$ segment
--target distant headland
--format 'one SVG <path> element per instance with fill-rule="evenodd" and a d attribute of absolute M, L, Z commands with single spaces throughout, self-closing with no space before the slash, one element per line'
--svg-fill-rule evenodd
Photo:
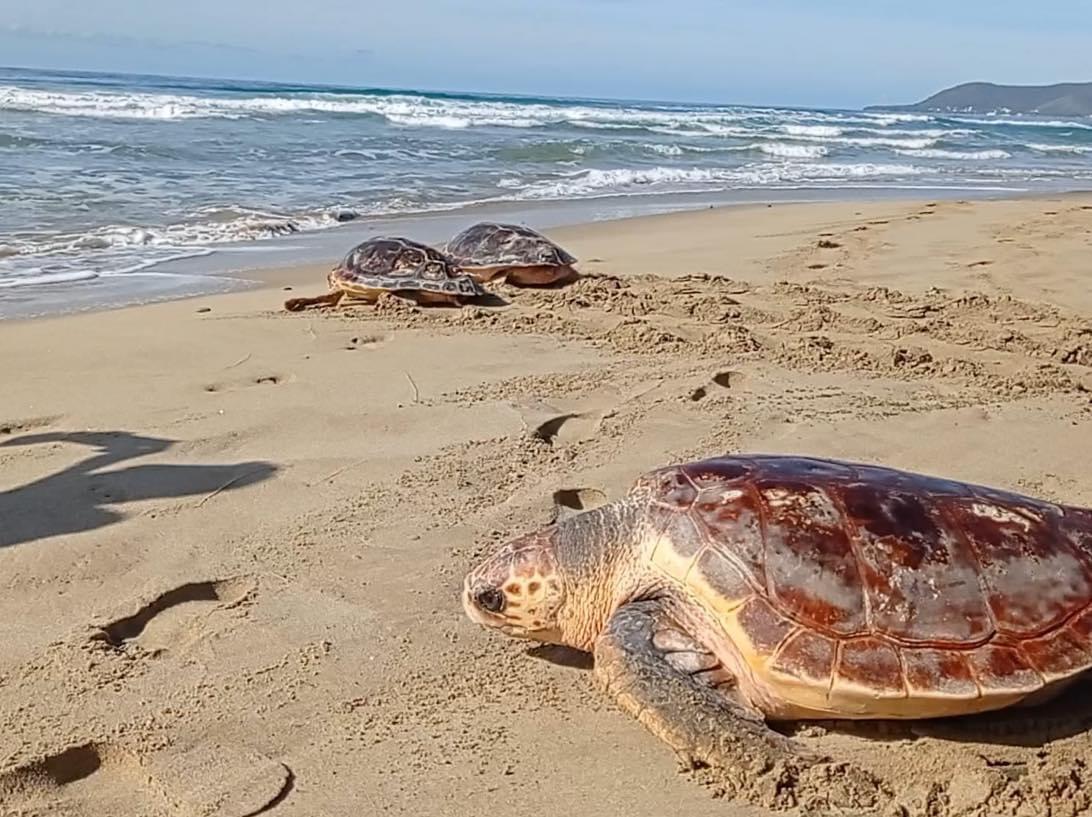
<path fill-rule="evenodd" d="M 905 105 L 868 106 L 865 111 L 899 111 L 988 114 L 996 113 L 1034 114 L 1056 116 L 1092 116 L 1092 82 L 1080 83 L 1065 83 L 1041 86 L 1002 85 L 982 82 L 960 84 L 941 91 L 917 103 Z"/>

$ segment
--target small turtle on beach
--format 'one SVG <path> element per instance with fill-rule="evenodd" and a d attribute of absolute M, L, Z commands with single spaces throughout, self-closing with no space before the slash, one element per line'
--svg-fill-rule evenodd
<path fill-rule="evenodd" d="M 594 673 L 602 689 L 683 757 L 693 762 L 738 769 L 809 769 L 807 756 L 797 742 L 767 727 L 767 721 L 941 718 L 1042 702 L 1092 667 L 1092 510 L 1049 503 L 1009 492 L 875 466 L 803 457 L 754 455 L 717 458 L 657 469 L 639 478 L 626 497 L 512 540 L 466 575 L 462 601 L 471 620 L 511 636 L 563 645 L 594 653 Z"/>
<path fill-rule="evenodd" d="M 425 304 L 460 304 L 464 301 L 482 296 L 486 293 L 473 278 L 462 271 L 440 251 L 409 239 L 397 237 L 376 237 L 365 241 L 353 248 L 327 276 L 330 292 L 318 297 L 288 299 L 283 306 L 290 311 L 298 311 L 310 306 L 334 307 L 344 299 L 357 300 L 373 303 L 386 291 Z"/>
<path fill-rule="evenodd" d="M 449 241 L 444 249 L 455 263 L 481 283 L 503 277 L 508 283 L 518 286 L 541 286 L 566 282 L 579 276 L 572 266 L 577 260 L 559 246 L 531 228 L 519 225 L 484 222 L 469 227 Z"/>

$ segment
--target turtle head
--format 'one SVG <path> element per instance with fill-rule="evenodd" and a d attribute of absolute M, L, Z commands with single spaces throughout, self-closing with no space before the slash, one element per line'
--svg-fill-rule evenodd
<path fill-rule="evenodd" d="M 464 608 L 472 621 L 511 636 L 589 650 L 618 602 L 626 563 L 632 559 L 633 508 L 621 502 L 569 517 L 565 520 L 507 542 L 466 575 L 462 597 Z"/>
<path fill-rule="evenodd" d="M 547 529 L 520 537 L 505 544 L 466 576 L 463 594 L 464 609 L 472 620 L 484 626 L 499 630 L 511 636 L 553 643 L 562 641 L 558 626 L 559 612 L 565 601 L 564 581 L 560 573 L 551 530 Z"/>

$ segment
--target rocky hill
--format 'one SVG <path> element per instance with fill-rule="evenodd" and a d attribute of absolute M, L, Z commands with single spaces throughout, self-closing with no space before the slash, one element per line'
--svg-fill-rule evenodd
<path fill-rule="evenodd" d="M 1061 116 L 1092 116 L 1092 83 L 1066 83 L 1043 86 L 1020 86 L 975 82 L 958 85 L 939 92 L 916 104 L 893 106 L 870 106 L 865 110 L 965 113 L 977 113 L 982 114 L 999 112 Z"/>

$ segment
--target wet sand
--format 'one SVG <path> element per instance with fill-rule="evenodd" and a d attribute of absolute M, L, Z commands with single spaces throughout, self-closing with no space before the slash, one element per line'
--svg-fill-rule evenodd
<path fill-rule="evenodd" d="M 493 544 L 551 519 L 555 492 L 589 490 L 615 499 L 645 469 L 682 459 L 739 451 L 791 452 L 862 460 L 989 484 L 1063 502 L 1092 506 L 1092 195 L 984 202 L 795 204 L 710 210 L 552 230 L 590 276 L 565 290 L 494 289 L 507 306 L 424 311 L 390 299 L 375 308 L 289 314 L 278 309 L 285 296 L 321 293 L 325 265 L 271 272 L 263 289 L 107 312 L 0 324 L 5 376 L 0 395 L 0 607 L 0 814 L 65 814 L 98 817 L 391 814 L 476 815 L 501 810 L 602 815 L 749 815 L 793 807 L 820 814 L 832 800 L 846 813 L 970 815 L 1079 814 L 1090 807 L 1092 743 L 1087 687 L 1025 719 L 992 718 L 944 729 L 806 727 L 799 740 L 866 769 L 881 781 L 874 798 L 827 784 L 680 772 L 669 750 L 595 692 L 584 659 L 540 651 L 482 631 L 464 617 L 457 596 L 464 570 Z"/>

